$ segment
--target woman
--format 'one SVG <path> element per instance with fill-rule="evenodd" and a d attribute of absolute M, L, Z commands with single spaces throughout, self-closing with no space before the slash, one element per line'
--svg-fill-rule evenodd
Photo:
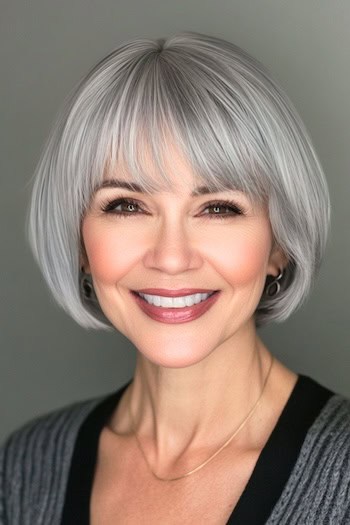
<path fill-rule="evenodd" d="M 293 106 L 260 63 L 229 42 L 202 34 L 185 32 L 166 39 L 137 39 L 124 43 L 89 72 L 70 97 L 50 137 L 37 170 L 28 223 L 31 246 L 45 278 L 58 303 L 84 328 L 119 330 L 137 347 L 137 361 L 133 378 L 115 392 L 51 412 L 15 431 L 2 447 L 1 524 L 175 524 L 350 523 L 350 490 L 349 401 L 308 377 L 288 369 L 271 354 L 256 330 L 270 321 L 285 321 L 307 298 L 322 260 L 327 237 L 330 209 L 327 184 L 308 136 Z"/>

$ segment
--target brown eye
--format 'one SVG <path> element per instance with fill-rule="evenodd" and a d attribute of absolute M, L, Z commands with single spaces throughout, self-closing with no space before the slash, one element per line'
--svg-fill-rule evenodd
<path fill-rule="evenodd" d="M 217 214 L 224 213 L 229 213 L 232 211 L 229 207 L 219 204 L 217 205 L 212 205 L 211 208 L 212 208 L 215 215 Z M 220 213 L 220 210 L 225 210 L 224 212 L 222 211 Z"/>
<path fill-rule="evenodd" d="M 124 216 L 129 215 L 135 215 L 139 213 L 141 209 L 139 205 L 135 200 L 122 198 L 120 199 L 112 200 L 102 205 L 102 211 L 106 213 L 110 213 L 112 214 Z"/>
<path fill-rule="evenodd" d="M 126 203 L 122 203 L 120 204 L 121 208 L 124 204 L 125 208 L 124 211 L 130 212 L 135 212 L 137 208 L 137 205 L 133 203 L 128 203 L 128 202 Z M 123 211 L 122 208 L 121 211 Z"/>
<path fill-rule="evenodd" d="M 243 211 L 233 202 L 229 201 L 219 201 L 221 202 L 208 203 L 205 208 L 206 211 L 212 209 L 212 212 L 207 212 L 209 213 L 204 212 L 205 215 L 208 215 L 221 218 L 230 217 L 237 215 L 243 215 Z"/>

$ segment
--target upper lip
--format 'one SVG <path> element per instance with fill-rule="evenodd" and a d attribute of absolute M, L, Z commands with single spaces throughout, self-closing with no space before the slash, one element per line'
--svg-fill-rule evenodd
<path fill-rule="evenodd" d="M 135 292 L 139 293 L 155 295 L 161 296 L 176 297 L 186 295 L 190 295 L 198 293 L 212 293 L 218 290 L 213 290 L 194 288 L 196 289 L 190 288 L 175 289 L 153 288 L 148 288 L 144 289 L 135 290 Z"/>

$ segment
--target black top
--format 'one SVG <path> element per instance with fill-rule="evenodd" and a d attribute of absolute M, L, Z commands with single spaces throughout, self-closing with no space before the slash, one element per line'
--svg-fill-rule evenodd
<path fill-rule="evenodd" d="M 265 523 L 278 500 L 291 473 L 308 430 L 333 392 L 307 376 L 299 374 L 297 381 L 281 414 L 257 461 L 251 476 L 227 523 L 231 525 L 261 525 Z M 63 511 L 61 525 L 89 525 L 90 501 L 98 448 L 99 436 L 108 419 L 117 405 L 124 391 L 132 380 L 102 400 L 89 414 L 79 429 L 74 447 L 67 486 Z"/>

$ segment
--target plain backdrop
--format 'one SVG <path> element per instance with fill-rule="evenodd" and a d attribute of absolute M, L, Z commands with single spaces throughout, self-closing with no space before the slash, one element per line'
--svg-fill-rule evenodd
<path fill-rule="evenodd" d="M 84 330 L 55 305 L 32 257 L 23 231 L 30 189 L 29 182 L 54 117 L 66 95 L 91 66 L 125 40 L 135 37 L 162 37 L 184 30 L 192 30 L 225 38 L 241 46 L 265 64 L 284 88 L 304 119 L 324 168 L 330 189 L 333 210 L 331 234 L 319 279 L 307 303 L 283 324 L 273 324 L 259 332 L 272 352 L 293 370 L 310 376 L 339 393 L 350 396 L 350 315 L 349 308 L 350 286 L 350 205 L 349 151 L 350 147 L 350 31 L 350 2 L 343 0 L 187 0 L 183 2 L 166 0 L 2 0 L 0 18 L 1 90 L 0 105 L 1 147 L 0 204 L 1 274 L 0 351 L 0 440 L 29 419 L 73 402 L 106 394 L 118 388 L 133 375 L 136 349 L 121 334 Z"/>

